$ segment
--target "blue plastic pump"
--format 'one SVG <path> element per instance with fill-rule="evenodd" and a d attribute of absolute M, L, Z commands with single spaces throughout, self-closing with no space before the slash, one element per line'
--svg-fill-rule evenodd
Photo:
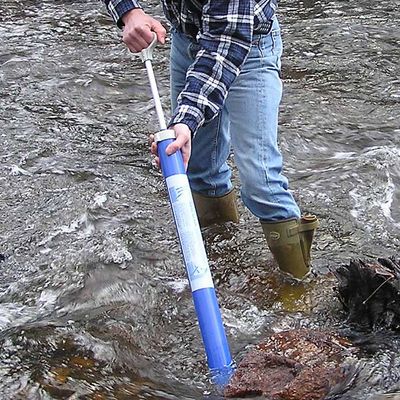
<path fill-rule="evenodd" d="M 167 128 L 152 66 L 152 51 L 156 44 L 157 39 L 155 34 L 150 46 L 140 52 L 147 71 L 160 127 L 160 131 L 155 134 L 162 173 L 167 187 L 173 215 L 177 230 L 195 308 L 204 345 L 212 381 L 218 386 L 225 386 L 234 372 L 234 363 L 231 357 L 228 343 L 223 324 L 203 241 L 188 180 L 184 166 L 182 155 L 180 151 L 168 156 L 165 151 L 167 146 L 176 138 L 173 130 Z"/>

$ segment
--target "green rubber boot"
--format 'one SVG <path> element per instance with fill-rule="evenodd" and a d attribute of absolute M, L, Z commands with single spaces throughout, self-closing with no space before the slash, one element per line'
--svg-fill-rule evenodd
<path fill-rule="evenodd" d="M 304 260 L 307 266 L 311 264 L 311 251 L 312 243 L 314 238 L 315 230 L 319 227 L 319 222 L 316 216 L 310 214 L 301 217 L 300 222 L 299 233 L 300 237 L 300 241 L 302 248 Z"/>
<path fill-rule="evenodd" d="M 235 193 L 232 189 L 229 193 L 219 197 L 208 197 L 195 192 L 192 192 L 194 202 L 200 226 L 205 227 L 209 226 L 215 223 L 221 223 L 230 221 L 238 223 L 239 217 L 237 206 Z"/>
<path fill-rule="evenodd" d="M 298 279 L 302 279 L 310 272 L 311 248 L 315 230 L 319 226 L 318 219 L 313 215 L 308 215 L 298 219 L 292 219 L 275 222 L 261 222 L 264 234 L 267 240 L 268 245 L 280 269 Z"/>

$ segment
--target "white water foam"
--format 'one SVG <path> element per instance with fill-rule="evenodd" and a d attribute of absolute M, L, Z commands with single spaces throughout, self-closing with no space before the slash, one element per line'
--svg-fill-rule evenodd
<path fill-rule="evenodd" d="M 359 175 L 355 187 L 348 193 L 353 202 L 353 206 L 350 212 L 355 219 L 363 223 L 368 230 L 372 231 L 377 228 L 377 223 L 383 219 L 396 227 L 400 228 L 400 222 L 394 219 L 392 214 L 393 204 L 396 192 L 396 186 L 393 182 L 392 169 L 400 164 L 400 149 L 393 147 L 394 148 L 384 147 L 372 147 L 362 154 L 360 158 L 361 165 L 360 170 L 367 167 L 368 171 L 368 176 Z M 376 172 L 375 176 L 370 175 L 371 166 Z"/>

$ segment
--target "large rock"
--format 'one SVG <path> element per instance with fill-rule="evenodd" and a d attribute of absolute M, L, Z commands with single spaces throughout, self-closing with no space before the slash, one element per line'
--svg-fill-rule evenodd
<path fill-rule="evenodd" d="M 230 382 L 226 387 L 224 393 L 225 397 L 231 397 L 263 396 L 270 400 L 315 400 L 324 399 L 329 392 L 337 385 L 346 380 L 349 369 L 345 367 L 345 359 L 356 351 L 346 339 L 332 333 L 303 329 L 298 330 L 286 331 L 271 335 L 266 341 L 258 345 L 243 358 Z"/>
<path fill-rule="evenodd" d="M 378 261 L 372 262 L 367 262 L 360 260 L 352 260 L 349 265 L 340 266 L 334 273 L 338 281 L 338 286 L 336 289 L 339 299 L 348 313 L 348 322 L 365 329 L 376 329 L 383 328 L 397 330 L 400 328 L 400 263 L 393 259 L 378 259 Z"/>

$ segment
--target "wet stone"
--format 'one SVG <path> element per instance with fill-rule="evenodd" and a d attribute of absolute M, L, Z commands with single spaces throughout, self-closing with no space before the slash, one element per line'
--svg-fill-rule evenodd
<path fill-rule="evenodd" d="M 224 394 L 226 398 L 259 396 L 272 400 L 315 400 L 324 399 L 332 389 L 345 382 L 349 376 L 349 357 L 355 354 L 356 350 L 348 340 L 333 333 L 303 329 L 286 331 L 271 335 L 265 342 L 259 344 L 243 358 L 230 382 L 225 389 Z"/>
<path fill-rule="evenodd" d="M 338 285 L 335 289 L 337 293 L 338 297 L 348 314 L 348 322 L 360 328 L 373 330 L 383 328 L 396 330 L 400 330 L 400 263 L 394 259 L 385 259 L 381 258 L 376 261 L 367 262 L 360 260 L 353 260 L 347 265 L 340 266 L 334 273 L 338 281 Z"/>
<path fill-rule="evenodd" d="M 400 393 L 389 393 L 385 394 L 377 394 L 372 396 L 369 400 L 400 400 Z"/>

